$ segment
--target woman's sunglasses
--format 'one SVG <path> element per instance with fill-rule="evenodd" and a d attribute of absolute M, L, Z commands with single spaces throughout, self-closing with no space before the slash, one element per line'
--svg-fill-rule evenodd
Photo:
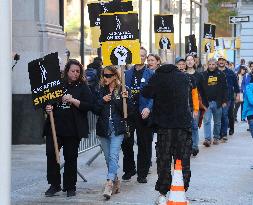
<path fill-rule="evenodd" d="M 114 76 L 116 74 L 103 74 L 103 77 L 108 78 L 110 78 Z"/>

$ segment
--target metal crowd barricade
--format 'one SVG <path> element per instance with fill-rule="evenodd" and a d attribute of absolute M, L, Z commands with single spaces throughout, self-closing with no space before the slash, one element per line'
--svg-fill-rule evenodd
<path fill-rule="evenodd" d="M 85 152 L 95 148 L 101 145 L 99 140 L 96 136 L 96 128 L 97 116 L 92 113 L 93 112 L 88 112 L 89 129 L 90 135 L 89 133 L 89 138 L 85 139 L 82 139 L 79 146 L 79 151 L 78 153 L 79 155 Z M 102 150 L 100 146 L 100 149 L 86 164 L 86 165 L 90 166 L 93 161 L 102 153 Z"/>
<path fill-rule="evenodd" d="M 80 143 L 78 151 L 78 155 L 79 155 L 97 147 L 100 146 L 100 142 L 98 138 L 96 136 L 96 128 L 97 116 L 92 113 L 93 112 L 88 112 L 89 133 L 89 137 L 87 138 L 83 138 Z M 87 161 L 86 165 L 90 166 L 93 161 L 102 153 L 102 151 L 101 146 L 99 150 L 99 151 Z M 77 174 L 82 178 L 84 182 L 88 182 L 87 181 L 85 178 L 77 168 Z M 60 168 L 62 169 L 64 167 L 64 163 L 63 163 Z"/>

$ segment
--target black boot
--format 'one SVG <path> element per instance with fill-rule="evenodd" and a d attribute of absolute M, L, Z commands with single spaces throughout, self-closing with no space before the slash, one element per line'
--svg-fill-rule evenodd
<path fill-rule="evenodd" d="M 67 190 L 67 197 L 71 197 L 76 195 L 76 191 L 73 189 L 69 190 Z"/>
<path fill-rule="evenodd" d="M 61 191 L 61 186 L 60 185 L 54 186 L 56 185 L 51 185 L 47 191 L 45 192 L 45 196 L 50 197 L 54 196 L 56 193 Z"/>
<path fill-rule="evenodd" d="M 123 175 L 122 178 L 124 180 L 130 180 L 132 176 L 134 176 L 136 174 L 136 170 L 131 171 L 133 172 L 128 172 Z"/>

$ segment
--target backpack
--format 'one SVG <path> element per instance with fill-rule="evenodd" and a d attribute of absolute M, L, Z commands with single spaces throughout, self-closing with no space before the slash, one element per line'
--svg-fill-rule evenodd
<path fill-rule="evenodd" d="M 91 88 L 93 88 L 97 86 L 99 81 L 98 77 L 97 70 L 93 68 L 87 68 L 85 71 L 86 78 L 88 83 L 88 86 Z"/>

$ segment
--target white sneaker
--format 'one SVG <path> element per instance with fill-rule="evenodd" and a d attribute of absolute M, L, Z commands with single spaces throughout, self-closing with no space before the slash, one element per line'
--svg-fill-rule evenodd
<path fill-rule="evenodd" d="M 166 205 L 167 201 L 166 200 L 166 196 L 160 194 L 157 199 L 155 203 L 155 205 Z"/>

